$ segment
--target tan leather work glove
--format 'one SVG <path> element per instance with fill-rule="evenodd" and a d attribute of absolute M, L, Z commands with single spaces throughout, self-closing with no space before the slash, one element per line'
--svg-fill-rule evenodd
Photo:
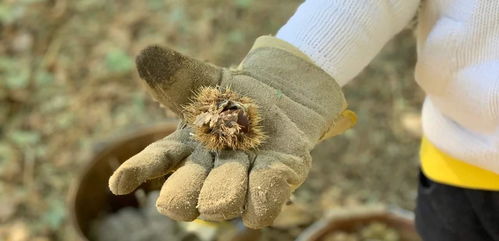
<path fill-rule="evenodd" d="M 139 73 L 154 98 L 182 116 L 183 106 L 188 105 L 194 94 L 200 87 L 209 86 L 228 87 L 240 95 L 252 98 L 259 107 L 262 128 L 268 138 L 257 148 L 247 151 L 233 150 L 209 151 L 193 138 L 192 128 L 182 123 L 176 132 L 165 138 L 150 145 L 120 166 L 109 180 L 110 189 L 115 194 L 125 194 L 131 192 L 146 180 L 161 176 L 176 169 L 163 185 L 157 204 L 158 211 L 178 221 L 191 221 L 199 216 L 204 219 L 216 221 L 242 217 L 244 224 L 251 228 L 260 228 L 271 225 L 294 190 L 304 182 L 311 166 L 310 150 L 322 139 L 339 134 L 354 125 L 355 115 L 346 109 L 347 105 L 339 85 L 330 76 L 312 63 L 304 54 L 288 43 L 269 36 L 264 36 L 257 39 L 252 49 L 237 69 L 222 68 L 186 57 L 175 51 L 154 46 L 144 49 L 136 60 Z"/>

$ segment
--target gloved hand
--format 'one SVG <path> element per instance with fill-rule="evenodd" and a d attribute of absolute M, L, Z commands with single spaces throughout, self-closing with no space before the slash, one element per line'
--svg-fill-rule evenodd
<path fill-rule="evenodd" d="M 178 221 L 191 221 L 199 216 L 203 219 L 216 221 L 242 217 L 244 224 L 251 228 L 260 228 L 271 225 L 294 190 L 304 182 L 311 166 L 310 150 L 321 140 L 341 133 L 355 123 L 355 115 L 346 109 L 347 105 L 340 87 L 330 76 L 312 63 L 307 56 L 291 45 L 281 40 L 268 36 L 264 36 L 257 39 L 252 49 L 237 69 L 222 68 L 186 57 L 175 51 L 154 46 L 144 49 L 136 61 L 140 77 L 144 80 L 151 95 L 159 102 L 181 115 L 184 106 L 188 105 L 194 94 L 200 87 L 209 86 L 229 87 L 234 92 L 253 99 L 259 107 L 262 126 L 267 138 L 261 146 L 249 151 L 231 150 L 209 151 L 192 137 L 192 129 L 183 122 L 173 134 L 150 145 L 121 165 L 108 181 L 113 194 L 128 194 L 146 180 L 161 176 L 176 169 L 163 185 L 157 203 L 158 211 Z"/>

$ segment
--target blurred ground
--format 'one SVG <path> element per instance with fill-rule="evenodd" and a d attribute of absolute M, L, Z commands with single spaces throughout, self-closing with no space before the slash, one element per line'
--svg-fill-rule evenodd
<path fill-rule="evenodd" d="M 132 58 L 148 44 L 169 45 L 189 55 L 222 65 L 238 64 L 257 36 L 274 33 L 292 14 L 300 1 L 256 0 L 188 0 L 150 0 L 144 1 L 118 0 L 5 0 L 0 3 L 0 240 L 16 241 L 33 240 L 74 240 L 75 234 L 69 221 L 66 200 L 69 187 L 94 148 L 102 141 L 145 125 L 175 118 L 154 104 L 140 86 Z M 306 183 L 296 192 L 296 202 L 307 206 L 317 218 L 327 208 L 354 203 L 384 202 L 410 209 L 414 206 L 418 140 L 418 110 L 423 95 L 413 82 L 414 44 L 410 31 L 406 31 L 389 44 L 370 66 L 355 80 L 344 89 L 352 109 L 358 112 L 360 121 L 356 127 L 343 136 L 322 143 L 313 153 L 315 164 Z M 297 232 L 287 235 L 290 240 Z"/>

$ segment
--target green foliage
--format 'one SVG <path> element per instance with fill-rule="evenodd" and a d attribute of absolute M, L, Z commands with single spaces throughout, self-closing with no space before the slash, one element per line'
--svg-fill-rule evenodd
<path fill-rule="evenodd" d="M 228 40 L 229 42 L 234 43 L 240 43 L 244 42 L 245 38 L 245 35 L 243 31 L 239 30 L 234 30 L 230 32 L 229 31 Z"/>
<path fill-rule="evenodd" d="M 31 4 L 45 1 L 47 0 L 19 0 L 17 1 L 0 1 L 0 23 L 10 24 L 21 19 L 24 16 Z"/>
<path fill-rule="evenodd" d="M 43 222 L 48 224 L 49 227 L 55 230 L 60 227 L 64 220 L 66 215 L 66 210 L 62 201 L 57 199 L 51 199 L 49 203 L 49 207 L 47 211 L 43 214 L 42 219 Z"/>
<path fill-rule="evenodd" d="M 9 132 L 8 136 L 11 141 L 12 141 L 16 144 L 23 147 L 32 146 L 36 144 L 40 141 L 41 137 L 40 133 L 39 133 L 35 131 L 19 130 L 14 130 L 10 132 Z"/>
<path fill-rule="evenodd" d="M 152 10 L 157 10 L 161 9 L 165 7 L 165 1 L 163 0 L 147 0 L 148 7 Z"/>
<path fill-rule="evenodd" d="M 49 99 L 48 99 L 40 106 L 39 110 L 44 113 L 48 114 L 50 113 L 51 114 L 61 110 L 65 110 L 69 103 L 68 102 L 68 97 L 64 95 L 57 95 L 59 96 L 54 96 Z"/>
<path fill-rule="evenodd" d="M 25 88 L 28 86 L 29 82 L 29 70 L 25 69 L 20 69 L 20 71 L 15 74 L 10 74 L 6 79 L 6 86 L 10 89 L 18 89 Z M 13 72 L 14 71 L 10 72 L 13 73 Z"/>
<path fill-rule="evenodd" d="M 180 7 L 174 7 L 170 12 L 168 16 L 169 21 L 177 23 L 184 21 L 186 19 L 186 15 L 184 9 Z"/>
<path fill-rule="evenodd" d="M 237 6 L 241 8 L 249 8 L 252 4 L 253 0 L 234 0 L 236 5 Z"/>
<path fill-rule="evenodd" d="M 87 11 L 100 8 L 105 6 L 106 5 L 106 1 L 96 0 L 77 0 L 79 1 L 74 1 L 74 3 L 73 3 L 76 9 L 77 9 L 80 11 Z"/>
<path fill-rule="evenodd" d="M 134 93 L 132 99 L 132 108 L 133 108 L 138 111 L 142 111 L 145 107 L 145 99 L 146 97 L 144 93 L 142 92 L 136 92 L 138 93 Z"/>
<path fill-rule="evenodd" d="M 69 112 L 64 112 L 60 114 L 59 114 L 57 119 L 56 121 L 57 127 L 61 129 L 71 127 L 75 120 L 75 117 L 73 113 Z"/>
<path fill-rule="evenodd" d="M 0 57 L 0 86 L 4 86 L 10 89 L 18 89 L 27 87 L 29 83 L 30 72 L 27 64 L 20 61 L 18 59 L 5 57 Z"/>
<path fill-rule="evenodd" d="M 108 70 L 112 72 L 126 72 L 131 70 L 133 66 L 133 61 L 131 57 L 124 51 L 120 49 L 116 49 L 109 52 L 108 52 L 105 59 L 105 63 Z"/>
<path fill-rule="evenodd" d="M 36 72 L 35 81 L 36 85 L 42 87 L 52 84 L 54 80 L 54 78 L 53 74 L 44 70 L 43 70 Z"/>
<path fill-rule="evenodd" d="M 6 164 L 7 161 L 12 161 L 12 160 L 14 157 L 14 152 L 9 144 L 5 142 L 0 142 L 0 172 L 2 169 L 2 165 Z"/>
<path fill-rule="evenodd" d="M 16 5 L 7 3 L 0 3 L 0 23 L 4 23 L 9 24 L 14 22 L 23 16 L 25 10 L 24 6 L 20 5 Z"/>

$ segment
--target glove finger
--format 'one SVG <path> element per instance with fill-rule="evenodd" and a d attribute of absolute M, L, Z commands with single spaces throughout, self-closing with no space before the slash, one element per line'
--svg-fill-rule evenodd
<path fill-rule="evenodd" d="M 136 59 L 136 63 L 139 75 L 145 82 L 151 96 L 161 103 L 179 114 L 182 106 L 187 104 L 197 89 L 202 86 L 212 86 L 217 85 L 221 78 L 222 72 L 221 68 L 183 55 L 171 49 L 154 46 L 150 46 L 141 51 Z"/>
<path fill-rule="evenodd" d="M 109 180 L 109 187 L 112 193 L 116 195 L 123 195 L 131 192 L 147 180 L 162 176 L 166 174 L 174 168 L 192 152 L 193 148 L 186 144 L 184 140 L 188 137 L 189 133 L 187 129 L 180 129 L 166 137 L 149 145 L 143 150 L 126 161 L 115 171 Z"/>
<path fill-rule="evenodd" d="M 213 165 L 213 156 L 205 149 L 200 147 L 195 149 L 193 153 L 187 158 L 185 164 L 173 173 L 166 181 L 163 185 L 156 203 L 156 206 L 159 212 L 177 221 L 191 221 L 198 217 L 199 213 L 197 209 L 198 197 L 204 181 Z"/>
<path fill-rule="evenodd" d="M 248 180 L 248 171 L 250 163 L 248 155 L 243 152 L 229 151 L 222 151 L 216 156 L 214 168 L 210 172 L 204 183 L 200 193 L 198 204 L 198 208 L 202 218 L 207 220 L 218 221 L 227 220 L 241 216 L 244 206 L 246 196 Z"/>
<path fill-rule="evenodd" d="M 246 207 L 242 217 L 245 226 L 255 229 L 266 227 L 271 225 L 280 212 L 284 204 L 288 201 L 292 191 L 304 181 L 308 170 L 305 165 L 305 161 L 295 156 L 271 151 L 266 151 L 258 155 L 250 172 L 249 177 L 248 193 L 246 203 Z"/>

